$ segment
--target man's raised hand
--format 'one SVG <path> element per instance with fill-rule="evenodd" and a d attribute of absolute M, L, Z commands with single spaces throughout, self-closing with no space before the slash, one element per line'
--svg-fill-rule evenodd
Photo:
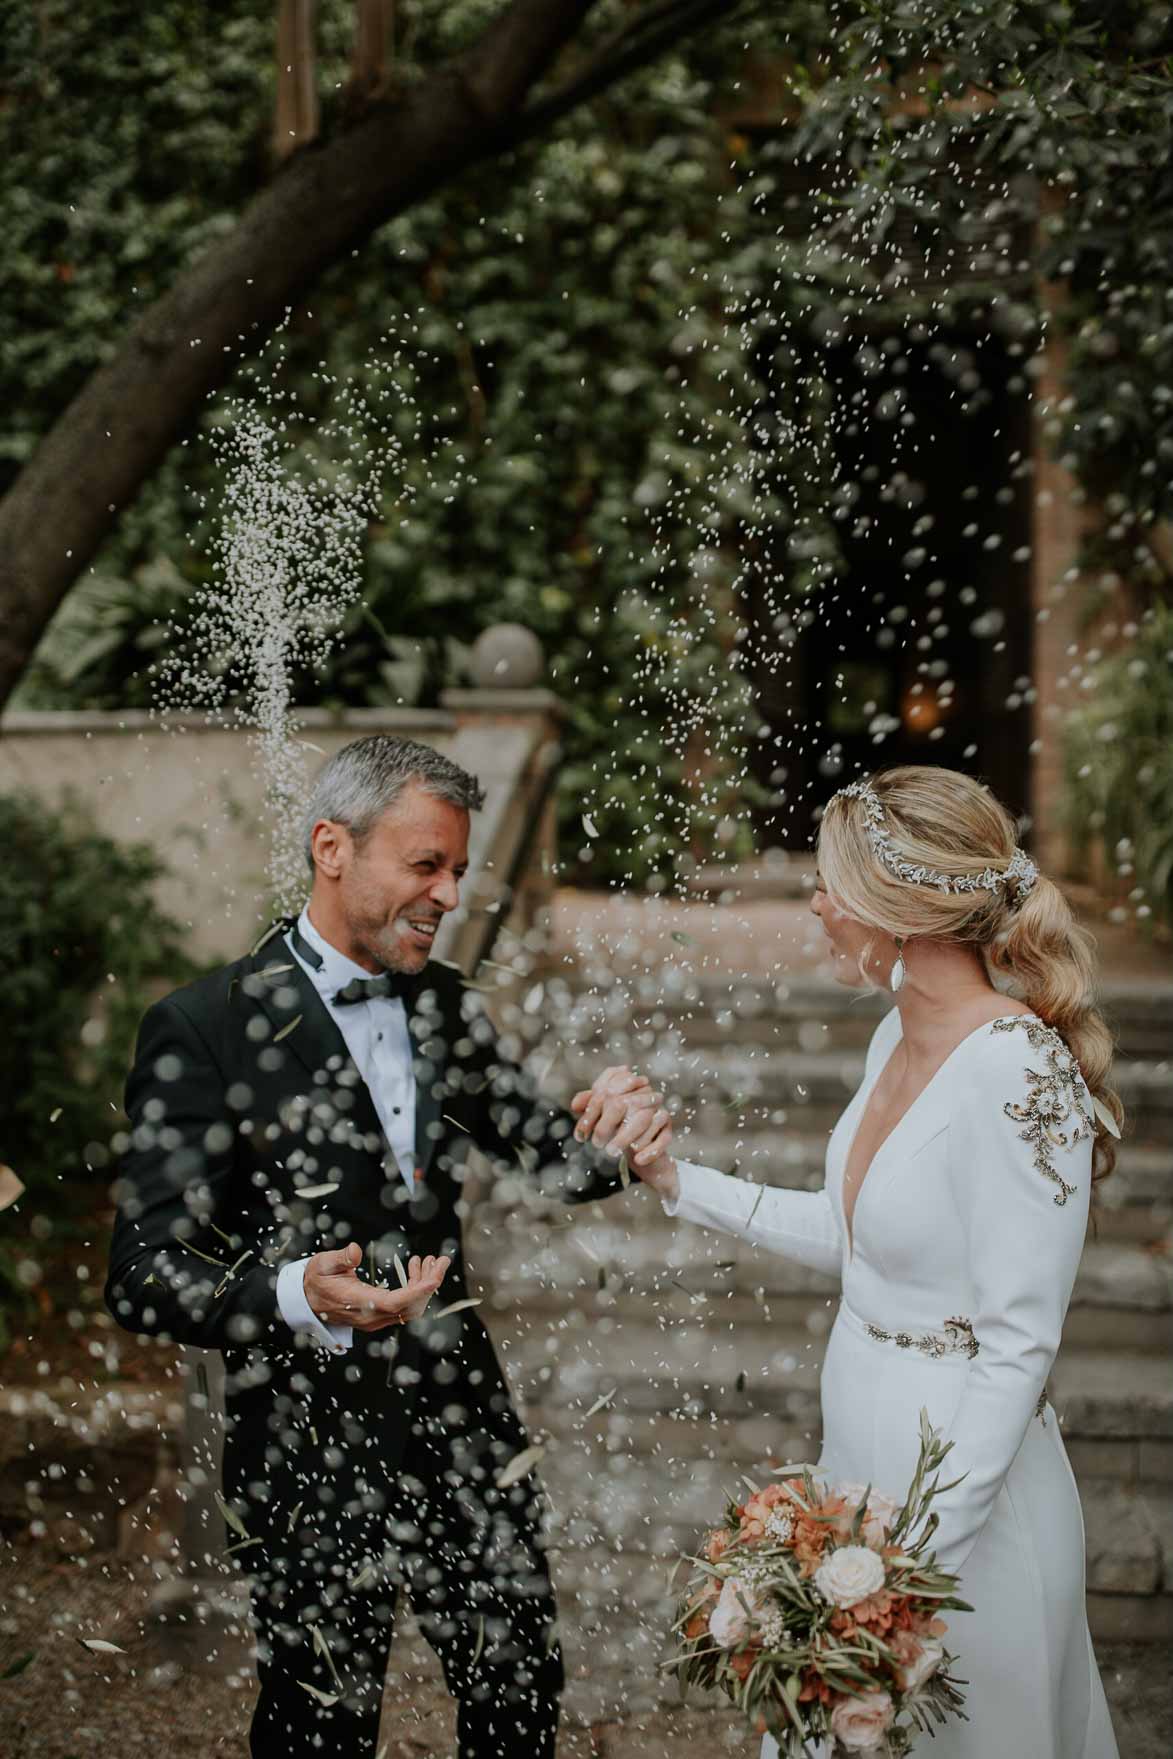
<path fill-rule="evenodd" d="M 302 1283 L 309 1306 L 325 1323 L 349 1325 L 359 1330 L 373 1332 L 421 1317 L 433 1295 L 438 1291 L 451 1262 L 448 1256 L 412 1256 L 407 1267 L 407 1285 L 397 1288 L 386 1288 L 361 1281 L 356 1273 L 363 1254 L 357 1242 L 351 1242 L 346 1248 L 316 1253 L 306 1265 Z"/>

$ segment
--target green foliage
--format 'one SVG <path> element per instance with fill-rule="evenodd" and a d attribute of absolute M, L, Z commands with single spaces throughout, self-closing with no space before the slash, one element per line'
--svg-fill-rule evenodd
<path fill-rule="evenodd" d="M 61 1175 L 105 1163 L 100 1143 L 109 1136 L 110 1101 L 117 1100 L 149 988 L 195 974 L 182 948 L 182 929 L 153 903 L 153 888 L 163 869 L 148 846 L 116 842 L 95 829 L 82 803 L 72 799 L 57 813 L 27 795 L 0 795 L 0 815 L 6 858 L 0 873 L 0 938 L 6 974 L 0 1013 L 6 1064 L 5 1155 L 29 1188 L 49 1188 Z"/>
<path fill-rule="evenodd" d="M 1147 0 L 802 3 L 749 7 L 731 28 L 701 33 L 513 156 L 475 171 L 387 227 L 324 280 L 265 357 L 228 389 L 269 403 L 276 376 L 290 393 L 290 437 L 327 402 L 331 380 L 391 366 L 404 390 L 404 461 L 370 537 L 363 596 L 325 673 L 298 679 L 299 699 L 331 703 L 432 702 L 481 627 L 510 616 L 538 631 L 571 716 L 562 798 L 564 856 L 576 878 L 651 880 L 691 853 L 747 843 L 746 738 L 760 731 L 746 681 L 779 625 L 753 627 L 752 604 L 805 602 L 836 576 L 854 488 L 837 477 L 827 357 L 843 341 L 931 336 L 958 324 L 1003 336 L 1029 396 L 1049 328 L 1067 335 L 1066 384 L 1043 420 L 1092 508 L 1082 581 L 1087 592 L 1144 599 L 1169 579 L 1152 531 L 1173 515 L 1173 91 L 1169 8 Z M 167 0 L 144 15 L 115 0 L 49 1 L 9 32 L 0 137 L 9 172 L 0 200 L 9 269 L 3 316 L 19 343 L 0 359 L 0 470 L 14 470 L 135 313 L 236 217 L 271 169 L 272 13 L 245 0 Z M 170 623 L 181 643 L 190 593 L 208 581 L 208 538 L 222 488 L 204 435 L 227 407 L 221 397 L 138 499 L 52 631 L 23 690 L 26 705 L 143 703 L 151 698 L 149 666 Z M 407 81 L 469 41 L 498 9 L 494 0 L 420 0 L 405 9 L 395 77 Z M 344 124 L 351 0 L 321 0 L 318 71 L 325 131 Z M 592 37 L 631 16 L 620 0 L 591 17 Z M 583 838 L 584 806 L 601 834 Z"/>
<path fill-rule="evenodd" d="M 1129 648 L 1103 659 L 1089 674 L 1086 701 L 1068 720 L 1067 763 L 1072 834 L 1101 849 L 1105 867 L 1136 907 L 1136 914 L 1173 928 L 1173 607 L 1160 601 L 1146 613 Z"/>
<path fill-rule="evenodd" d="M 1029 326 L 1035 284 L 1046 285 L 1045 307 L 1066 343 L 1063 395 L 1044 414 L 1046 431 L 1102 518 L 1090 521 L 1084 559 L 1088 586 L 1111 592 L 1122 584 L 1142 592 L 1170 585 L 1168 567 L 1149 539 L 1154 525 L 1173 516 L 1173 178 L 1173 14 L 1155 0 L 1065 0 L 1059 5 L 982 0 L 960 7 L 928 2 L 861 7 L 828 50 L 797 71 L 803 112 L 793 137 L 794 154 L 829 160 L 839 180 L 826 231 L 872 284 L 870 299 L 899 297 L 896 276 L 886 284 L 874 269 L 894 267 L 884 242 L 902 215 L 931 240 L 939 227 L 949 240 L 975 240 L 1002 297 L 988 302 L 991 328 Z M 1002 228 L 1002 240 L 977 238 L 982 224 Z M 932 302 L 938 315 L 949 305 L 949 294 Z"/>
<path fill-rule="evenodd" d="M 689 570 L 699 528 L 716 544 L 734 534 L 735 512 L 711 510 L 707 446 L 738 441 L 737 358 L 723 317 L 718 197 L 728 186 L 726 143 L 707 106 L 712 84 L 674 59 L 643 79 L 637 98 L 576 117 L 519 156 L 507 174 L 495 163 L 381 231 L 358 261 L 339 265 L 256 368 L 244 369 L 231 390 L 269 403 L 277 371 L 307 420 L 324 409 L 331 378 L 370 374 L 392 356 L 409 401 L 402 423 L 406 457 L 368 544 L 364 589 L 326 673 L 297 679 L 298 699 L 329 704 L 432 703 L 481 628 L 514 617 L 539 633 L 570 716 L 563 790 L 567 854 L 579 876 L 640 878 L 667 867 L 682 842 L 701 847 L 735 804 L 718 757 L 704 800 L 686 785 L 688 729 L 703 720 L 711 740 L 734 739 L 744 711 L 739 681 L 726 663 L 734 631 L 729 591 L 716 601 Z M 171 458 L 60 615 L 20 694 L 23 706 L 148 704 L 154 689 L 149 666 L 207 574 L 206 543 L 220 487 L 202 441 Z M 180 5 L 169 8 L 172 100 L 205 119 L 200 139 L 217 164 L 202 200 L 161 214 L 144 198 L 133 219 L 161 285 L 255 182 L 270 92 L 263 76 L 246 93 L 233 76 L 226 106 L 215 73 L 216 56 L 264 58 L 243 15 L 190 87 Z M 84 84 L 66 44 L 54 71 L 95 122 L 122 89 L 95 35 Z M 142 117 L 141 94 L 127 94 L 122 147 L 128 193 L 178 116 Z M 485 7 L 418 8 L 415 55 L 449 51 L 483 19 Z M 80 331 L 31 327 L 60 376 L 28 422 L 43 426 L 75 382 Z M 92 329 L 113 335 L 127 279 L 107 257 Z M 103 162 L 99 130 L 78 126 L 86 143 L 59 175 L 76 192 Z M 345 51 L 346 0 L 325 6 L 326 45 Z M 345 80 L 344 61 L 319 67 L 324 92 Z M 579 821 L 587 803 L 601 836 L 588 843 Z M 29 160 L 30 187 L 46 185 Z"/>
<path fill-rule="evenodd" d="M 153 986 L 173 983 L 195 974 L 181 946 L 181 930 L 153 902 L 152 887 L 161 870 L 156 856 L 146 847 L 117 843 L 94 830 L 82 805 L 70 801 L 58 814 L 24 794 L 0 794 L 0 825 L 6 857 L 0 871 L 0 958 L 5 974 L 0 1000 L 0 1043 L 4 1048 L 4 1158 L 27 1187 L 26 1205 L 60 1203 L 60 1193 L 90 1176 L 106 1182 L 113 1107 L 118 1108 L 139 1021 Z M 11 1246 L 0 1259 L 0 1303 L 20 1292 Z M 2 1231 L 11 1232 L 11 1212 Z"/>

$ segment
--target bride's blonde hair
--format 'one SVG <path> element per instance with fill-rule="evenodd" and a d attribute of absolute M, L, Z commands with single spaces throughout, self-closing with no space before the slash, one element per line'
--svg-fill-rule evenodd
<path fill-rule="evenodd" d="M 1108 1081 L 1113 1055 L 1113 1038 L 1094 1001 L 1093 939 L 1076 922 L 1060 889 L 1040 873 L 1029 887 L 1014 879 L 993 888 L 954 892 L 896 877 L 877 856 L 868 837 L 863 801 L 840 793 L 831 800 L 823 816 L 818 839 L 818 867 L 830 898 L 851 918 L 886 935 L 969 944 L 982 953 L 990 973 L 1007 975 L 1020 998 L 1065 1040 L 1090 1091 L 1121 1123 L 1124 1108 Z M 1004 869 L 1014 855 L 1017 831 L 1012 817 L 986 787 L 962 773 L 931 766 L 903 766 L 875 775 L 869 784 L 882 805 L 887 831 L 901 860 L 954 878 Z M 1098 1128 L 1094 1142 L 1093 1177 L 1097 1182 L 1111 1173 L 1116 1158 L 1113 1138 Z M 860 968 L 866 979 L 870 946 L 861 955 Z"/>

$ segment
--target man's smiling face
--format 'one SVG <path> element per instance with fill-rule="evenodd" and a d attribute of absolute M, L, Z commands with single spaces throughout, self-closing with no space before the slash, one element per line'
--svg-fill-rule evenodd
<path fill-rule="evenodd" d="M 469 813 L 463 808 L 438 798 L 411 781 L 365 837 L 357 843 L 344 826 L 320 826 L 315 829 L 315 854 L 321 872 L 336 880 L 336 901 L 349 944 L 342 949 L 366 969 L 412 973 L 420 971 L 429 957 L 439 922 L 459 901 L 459 883 L 468 866 Z"/>

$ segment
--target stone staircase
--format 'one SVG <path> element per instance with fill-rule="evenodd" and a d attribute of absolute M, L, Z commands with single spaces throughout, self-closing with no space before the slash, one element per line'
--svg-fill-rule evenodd
<path fill-rule="evenodd" d="M 818 1373 L 838 1294 L 831 1281 L 723 1236 L 669 1221 L 651 1194 L 638 1188 L 536 1231 L 531 1214 L 481 1205 L 469 1250 L 487 1301 L 484 1309 L 535 1436 L 547 1445 L 541 1469 L 553 1509 L 553 1555 L 572 1676 L 571 1707 L 594 1720 L 674 1696 L 671 1676 L 657 1675 L 674 1604 L 668 1576 L 745 1474 L 759 1481 L 771 1464 L 815 1458 L 819 1444 Z M 1084 1501 L 1091 1624 L 1098 1642 L 1167 1641 L 1173 1634 L 1173 1341 L 1173 991 L 1137 986 L 1105 993 L 1121 1049 L 1115 1078 L 1130 1118 L 1117 1172 L 1100 1197 L 1050 1388 Z M 821 1181 L 826 1135 L 858 1081 L 879 1003 L 806 979 L 781 984 L 683 976 L 670 967 L 589 988 L 589 975 L 544 974 L 546 1087 L 562 1095 L 588 1083 L 604 1064 L 631 1060 L 683 1100 L 682 1154 L 762 1181 L 814 1189 Z"/>
<path fill-rule="evenodd" d="M 468 1245 L 486 1316 L 535 1438 L 547 1448 L 541 1469 L 552 1509 L 552 1562 L 560 1596 L 572 1719 L 595 1724 L 675 1700 L 673 1677 L 660 1672 L 675 1599 L 669 1579 L 730 1492 L 778 1463 L 814 1459 L 819 1445 L 818 1373 L 837 1298 L 831 1282 L 729 1238 L 669 1221 L 651 1194 L 637 1187 L 605 1204 L 564 1212 L 539 1228 L 531 1211 L 483 1200 L 475 1206 Z M 1095 1232 L 1086 1249 L 1050 1391 L 1082 1493 L 1087 1538 L 1090 1623 L 1104 1654 L 1173 1637 L 1173 1297 L 1173 990 L 1143 985 L 1106 994 L 1121 1045 L 1117 1081 L 1130 1115 L 1117 1173 L 1102 1191 Z M 631 1061 L 662 1079 L 684 1101 L 682 1153 L 763 1181 L 816 1188 L 828 1131 L 856 1083 L 879 1006 L 806 978 L 780 983 L 693 977 L 670 964 L 660 972 L 531 972 L 514 1021 L 540 1025 L 546 1087 L 563 1097 L 609 1062 Z M 0 1528 L 43 1533 L 66 1554 L 105 1548 L 172 1556 L 168 1537 L 190 1524 L 200 1491 L 182 1473 L 183 1380 L 163 1389 L 51 1387 L 0 1392 Z M 228 1583 L 211 1653 L 248 1673 L 243 1609 Z M 427 1669 L 416 1642 L 401 1649 L 400 1667 Z"/>

